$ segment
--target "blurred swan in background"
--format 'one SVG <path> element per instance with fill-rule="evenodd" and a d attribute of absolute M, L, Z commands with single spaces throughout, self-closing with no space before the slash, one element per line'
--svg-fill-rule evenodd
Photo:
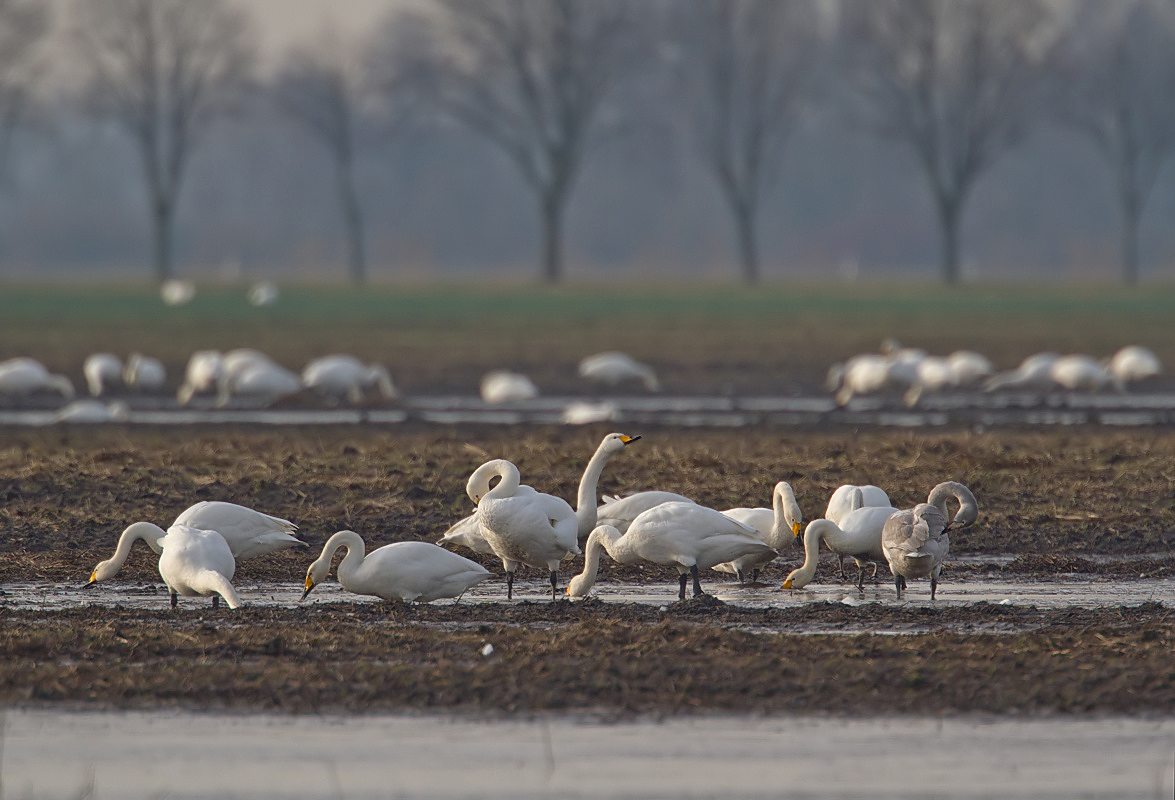
<path fill-rule="evenodd" d="M 419 541 L 401 541 L 380 547 L 366 554 L 363 539 L 354 531 L 344 530 L 332 535 L 325 544 L 319 557 L 307 569 L 303 599 L 328 576 L 333 555 L 341 547 L 347 551 L 337 569 L 338 582 L 349 592 L 405 602 L 427 602 L 442 598 L 458 598 L 471 587 L 491 577 L 491 573 L 479 564 L 431 543 Z"/>
<path fill-rule="evenodd" d="M 628 381 L 641 381 L 648 391 L 660 391 L 660 385 L 652 368 L 621 352 L 608 351 L 586 357 L 579 362 L 578 373 L 582 378 L 612 386 Z"/>
<path fill-rule="evenodd" d="M 527 376 L 506 370 L 495 370 L 486 374 L 482 379 L 480 385 L 480 394 L 485 403 L 496 404 L 523 401 L 535 398 L 539 395 L 538 389 L 535 385 Z"/>
<path fill-rule="evenodd" d="M 1054 388 L 1055 384 L 1051 373 L 1054 365 L 1060 357 L 1056 352 L 1041 352 L 1026 357 L 1016 369 L 998 373 L 983 383 L 983 391 L 1014 390 L 1032 390 L 1045 391 Z"/>
<path fill-rule="evenodd" d="M 110 353 L 95 353 L 86 357 L 83 366 L 83 372 L 90 395 L 97 398 L 123 382 L 123 365 L 121 359 Z"/>
<path fill-rule="evenodd" d="M 278 300 L 280 293 L 276 284 L 271 281 L 259 281 L 250 287 L 247 294 L 247 299 L 250 304 L 256 307 L 262 307 L 274 304 Z"/>
<path fill-rule="evenodd" d="M 1108 370 L 1115 378 L 1123 384 L 1129 384 L 1143 381 L 1158 376 L 1162 373 L 1161 363 L 1155 354 L 1148 348 L 1138 345 L 1129 345 L 1120 349 L 1109 359 Z"/>
<path fill-rule="evenodd" d="M 187 405 L 195 395 L 211 393 L 217 390 L 223 363 L 223 355 L 220 351 L 212 350 L 201 350 L 195 352 L 190 356 L 186 366 L 184 380 L 177 392 L 177 399 L 181 405 Z"/>
<path fill-rule="evenodd" d="M 135 391 L 154 392 L 163 389 L 166 379 L 166 371 L 162 362 L 158 359 L 135 352 L 129 356 L 124 367 L 122 379 L 127 388 Z"/>
<path fill-rule="evenodd" d="M 385 367 L 376 364 L 366 365 L 351 355 L 329 355 L 312 360 L 303 368 L 302 381 L 305 386 L 333 398 L 346 397 L 354 405 L 362 402 L 366 391 L 376 388 L 384 399 L 394 399 L 397 394 L 390 375 Z"/>
<path fill-rule="evenodd" d="M 169 306 L 178 306 L 187 304 L 194 298 L 196 291 L 194 283 L 188 280 L 170 279 L 163 282 L 160 288 L 160 295 L 163 302 Z"/>
<path fill-rule="evenodd" d="M 91 399 L 84 399 L 71 402 L 57 411 L 52 418 L 55 423 L 74 424 L 92 424 L 116 422 L 123 422 L 129 419 L 130 409 L 128 405 L 122 401 L 107 403 Z"/>
<path fill-rule="evenodd" d="M 917 362 L 910 359 L 898 359 L 887 355 L 861 354 L 852 357 L 842 364 L 834 364 L 828 372 L 826 387 L 835 394 L 837 405 L 844 406 L 855 396 L 891 392 L 904 392 L 917 380 Z"/>
<path fill-rule="evenodd" d="M 1049 373 L 1052 380 L 1056 385 L 1064 389 L 1076 391 L 1099 391 L 1107 389 L 1123 391 L 1122 383 L 1104 366 L 1095 359 L 1086 355 L 1074 354 L 1060 357 L 1054 362 Z"/>
<path fill-rule="evenodd" d="M 245 397 L 268 403 L 283 397 L 297 393 L 303 389 L 302 376 L 274 362 L 262 353 L 250 350 L 235 350 L 225 355 L 218 383 L 217 407 L 223 407 L 236 397 Z"/>
<path fill-rule="evenodd" d="M 0 394 L 22 396 L 46 392 L 56 392 L 66 399 L 71 399 L 76 395 L 71 381 L 64 375 L 50 373 L 43 364 L 31 358 L 17 357 L 0 363 Z"/>

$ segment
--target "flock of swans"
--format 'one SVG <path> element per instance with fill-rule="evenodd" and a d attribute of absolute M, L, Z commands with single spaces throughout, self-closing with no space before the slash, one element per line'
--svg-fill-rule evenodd
<path fill-rule="evenodd" d="M 565 593 L 572 598 L 586 596 L 594 585 L 603 553 L 619 564 L 649 564 L 673 567 L 679 574 L 678 598 L 684 600 L 691 580 L 694 597 L 703 595 L 700 571 L 712 569 L 756 582 L 760 570 L 803 534 L 804 563 L 786 577 L 781 588 L 798 591 L 814 579 L 821 541 L 841 559 L 852 557 L 858 566 L 857 587 L 863 589 L 865 568 L 884 560 L 892 571 L 899 599 L 908 579 L 930 578 L 930 599 L 935 599 L 940 571 L 949 551 L 949 531 L 968 527 L 979 517 L 976 498 L 964 484 L 948 480 L 932 488 L 925 502 L 907 510 L 892 506 L 887 492 L 875 486 L 841 486 L 831 497 L 823 518 L 812 520 L 804 530 L 802 513 L 789 483 L 780 481 L 774 488 L 771 508 L 711 509 L 675 492 L 645 491 L 596 501 L 598 482 L 606 463 L 642 437 L 613 432 L 604 437 L 582 474 L 575 509 L 565 500 L 523 484 L 519 468 L 506 459 L 491 459 L 469 476 L 465 492 L 476 505 L 476 512 L 454 524 L 437 542 L 401 541 L 367 552 L 360 534 L 344 530 L 333 534 L 306 572 L 304 598 L 328 577 L 334 553 L 340 549 L 347 551 L 335 574 L 346 591 L 407 602 L 454 598 L 492 576 L 482 565 L 443 546 L 459 546 L 500 559 L 506 577 L 507 599 L 513 599 L 514 577 L 520 565 L 543 570 L 549 575 L 552 601 L 558 599 L 558 572 L 568 558 L 584 556 L 583 571 L 569 580 Z M 231 609 L 242 603 L 231 583 L 237 560 L 262 556 L 285 548 L 306 546 L 293 522 L 231 503 L 204 501 L 185 510 L 166 531 L 149 521 L 134 522 L 122 532 L 113 556 L 94 567 L 88 586 L 112 578 L 125 563 L 135 542 L 141 539 L 159 556 L 158 569 L 175 607 L 179 596 L 211 596 L 216 607 L 222 597 Z M 952 518 L 947 505 L 952 500 L 958 507 Z"/>
<path fill-rule="evenodd" d="M 1028 356 L 1016 369 L 998 372 L 986 357 L 975 351 L 959 350 L 944 356 L 930 355 L 923 349 L 903 347 L 892 338 L 882 342 L 881 352 L 860 354 L 829 368 L 825 387 L 834 394 L 839 405 L 845 405 L 855 396 L 888 393 L 901 394 L 906 405 L 913 407 L 926 395 L 958 390 L 984 391 L 1023 391 L 1045 393 L 1053 391 L 1125 391 L 1130 387 L 1157 377 L 1163 372 L 1160 361 L 1150 349 L 1139 345 L 1125 346 L 1109 357 L 1099 360 L 1087 355 L 1044 352 Z"/>

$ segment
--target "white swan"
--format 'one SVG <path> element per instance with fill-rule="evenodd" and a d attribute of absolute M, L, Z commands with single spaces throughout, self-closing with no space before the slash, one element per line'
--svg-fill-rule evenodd
<path fill-rule="evenodd" d="M 178 279 L 168 279 L 160 286 L 160 297 L 167 306 L 177 306 L 186 304 L 194 298 L 196 291 L 194 283 L 190 281 Z"/>
<path fill-rule="evenodd" d="M 482 379 L 480 385 L 480 394 L 485 403 L 498 404 L 523 401 L 533 399 L 539 395 L 539 391 L 533 382 L 525 375 L 505 370 L 495 370 L 486 374 Z"/>
<path fill-rule="evenodd" d="M 839 486 L 831 496 L 823 517 L 839 525 L 845 516 L 858 508 L 867 507 L 883 507 L 894 508 L 886 492 L 876 485 L 845 485 Z M 838 568 L 841 579 L 845 577 L 843 565 L 846 553 L 838 552 Z"/>
<path fill-rule="evenodd" d="M 620 433 L 610 433 L 603 438 L 585 468 L 579 483 L 576 508 L 577 536 L 582 543 L 597 523 L 596 491 L 599 479 L 607 462 L 628 445 L 641 439 L 641 436 L 630 436 Z M 468 547 L 476 552 L 487 554 L 494 552 L 485 541 L 476 512 L 448 528 L 437 544 L 455 544 Z M 527 487 L 519 487 L 524 491 L 534 491 Z"/>
<path fill-rule="evenodd" d="M 195 395 L 213 392 L 217 389 L 223 365 L 223 355 L 220 351 L 212 350 L 201 350 L 195 352 L 190 356 L 185 369 L 185 377 L 177 392 L 177 399 L 181 405 L 187 405 Z"/>
<path fill-rule="evenodd" d="M 777 552 L 798 538 L 801 531 L 803 516 L 790 483 L 779 481 L 774 488 L 772 496 L 773 508 L 735 508 L 724 510 L 723 514 L 757 531 L 759 538 Z M 756 582 L 761 567 L 770 562 L 775 556 L 766 554 L 744 556 L 736 560 L 715 565 L 716 571 L 736 574 L 741 584 L 745 581 L 747 573 L 751 572 L 751 581 Z"/>
<path fill-rule="evenodd" d="M 221 378 L 216 406 L 221 407 L 228 405 L 234 397 L 246 397 L 266 403 L 300 392 L 303 388 L 302 379 L 298 374 L 280 365 L 273 363 L 252 363 L 230 372 L 226 368 Z"/>
<path fill-rule="evenodd" d="M 230 608 L 239 608 L 240 600 L 231 582 L 235 569 L 235 561 L 226 540 L 215 531 L 206 531 L 180 524 L 173 524 L 158 542 L 162 549 L 158 564 L 159 573 L 168 587 L 173 608 L 177 606 L 177 595 L 190 596 L 213 596 L 213 608 L 219 607 L 219 598 L 223 597 Z"/>
<path fill-rule="evenodd" d="M 1162 373 L 1162 366 L 1156 355 L 1148 348 L 1138 345 L 1129 345 L 1119 349 L 1108 361 L 1108 371 L 1123 384 L 1129 384 L 1143 381 L 1158 376 Z"/>
<path fill-rule="evenodd" d="M 131 354 L 128 358 L 123 371 L 122 379 L 125 385 L 131 390 L 152 392 L 162 390 L 166 380 L 166 371 L 162 362 L 158 359 L 135 352 Z"/>
<path fill-rule="evenodd" d="M 1104 366 L 1088 355 L 1072 354 L 1058 358 L 1051 367 L 1050 376 L 1054 383 L 1061 388 L 1076 391 L 1100 391 L 1106 389 L 1125 390 L 1120 381 Z"/>
<path fill-rule="evenodd" d="M 201 501 L 189 507 L 177 517 L 174 524 L 216 532 L 226 541 L 235 560 L 253 558 L 287 548 L 307 544 L 293 535 L 297 528 L 292 522 L 232 503 L 217 501 Z M 111 579 L 125 563 L 135 542 L 142 538 L 155 553 L 161 552 L 159 541 L 166 533 L 160 526 L 141 520 L 128 526 L 120 536 L 114 556 L 96 565 L 90 579 L 90 583 Z"/>
<path fill-rule="evenodd" d="M 1059 354 L 1052 352 L 1041 352 L 1025 358 L 1015 370 L 998 373 L 987 380 L 981 388 L 986 392 L 1005 390 L 1024 390 L 1047 391 L 1056 387 L 1051 374 L 1053 365 L 1060 358 Z"/>
<path fill-rule="evenodd" d="M 958 350 L 951 353 L 947 358 L 955 379 L 955 385 L 960 388 L 974 388 L 993 375 L 995 371 L 991 361 L 983 355 L 975 351 L 965 350 Z"/>
<path fill-rule="evenodd" d="M 899 510 L 893 507 L 872 506 L 859 508 L 842 517 L 840 525 L 826 519 L 817 519 L 809 523 L 804 535 L 805 559 L 803 565 L 790 573 L 782 585 L 782 589 L 801 589 L 812 580 L 817 568 L 819 556 L 819 544 L 821 540 L 835 553 L 842 558 L 846 556 L 853 557 L 858 567 L 858 588 L 863 589 L 864 567 L 885 557 L 880 543 L 886 520 Z"/>
<path fill-rule="evenodd" d="M 916 381 L 916 361 L 901 360 L 886 355 L 863 354 L 854 356 L 843 364 L 834 364 L 829 370 L 826 387 L 835 393 L 837 405 L 844 406 L 855 396 L 873 394 L 889 391 L 904 392 Z"/>
<path fill-rule="evenodd" d="M 110 353 L 94 353 L 86 357 L 83 366 L 83 373 L 91 396 L 98 397 L 111 390 L 123 380 L 123 365 L 121 359 Z"/>
<path fill-rule="evenodd" d="M 774 556 L 775 551 L 761 540 L 753 529 L 715 510 L 690 502 L 672 502 L 653 507 L 636 518 L 624 534 L 611 525 L 599 525 L 588 538 L 584 570 L 569 582 L 567 593 L 573 597 L 584 597 L 595 582 L 601 551 L 605 550 L 614 561 L 623 564 L 644 562 L 675 567 L 680 575 L 679 598 L 684 601 L 687 581 L 692 576 L 694 597 L 703 594 L 698 571 L 747 556 Z"/>
<path fill-rule="evenodd" d="M 623 497 L 611 496 L 603 496 L 601 505 L 597 509 L 597 525 L 609 525 L 619 530 L 622 534 L 626 532 L 630 524 L 642 513 L 654 507 L 669 502 L 679 502 L 694 503 L 692 499 L 676 493 L 665 491 L 650 490 L 631 494 Z"/>
<path fill-rule="evenodd" d="M 919 503 L 914 509 L 901 511 L 893 515 L 886 521 L 882 540 L 884 555 L 894 576 L 899 600 L 908 578 L 930 577 L 931 589 L 931 599 L 935 600 L 938 578 L 942 564 L 949 550 L 949 540 L 946 517 L 939 508 L 928 503 Z"/>
<path fill-rule="evenodd" d="M 419 541 L 401 541 L 380 547 L 365 555 L 365 545 L 358 533 L 344 529 L 332 535 L 325 544 L 320 556 L 307 569 L 303 599 L 328 576 L 333 555 L 341 547 L 347 551 L 337 570 L 338 580 L 346 591 L 392 600 L 428 602 L 440 598 L 460 597 L 467 589 L 491 577 L 491 573 L 479 564 L 431 543 Z"/>
<path fill-rule="evenodd" d="M 280 293 L 276 284 L 271 281 L 259 281 L 251 286 L 247 293 L 247 299 L 250 304 L 256 307 L 262 307 L 271 305 L 278 300 Z"/>
<path fill-rule="evenodd" d="M 640 380 L 648 391 L 659 391 L 660 385 L 652 368 L 620 352 L 611 351 L 599 353 L 582 359 L 577 367 L 580 377 L 613 386 L 625 381 Z"/>
<path fill-rule="evenodd" d="M 75 395 L 75 390 L 70 380 L 64 375 L 52 374 L 38 361 L 25 357 L 19 357 L 0 362 L 0 394 L 23 396 L 41 392 L 56 392 L 66 399 L 72 399 Z"/>
<path fill-rule="evenodd" d="M 108 404 L 97 400 L 88 399 L 74 401 L 63 407 L 53 414 L 54 423 L 79 424 L 89 424 L 119 422 L 124 422 L 129 418 L 130 410 L 128 405 L 121 401 L 115 401 Z"/>
<path fill-rule="evenodd" d="M 549 569 L 553 599 L 557 597 L 557 571 L 562 560 L 568 556 L 580 554 L 575 511 L 564 500 L 520 485 L 520 475 L 516 466 L 503 459 L 495 459 L 480 466 L 469 478 L 466 489 L 469 496 L 478 506 L 477 514 L 485 540 L 502 562 L 507 575 L 508 599 L 512 599 L 513 576 L 519 564 Z M 490 484 L 494 476 L 501 480 L 491 489 Z"/>
<path fill-rule="evenodd" d="M 315 359 L 308 363 L 302 371 L 302 381 L 305 386 L 333 398 L 346 397 L 353 405 L 362 402 L 365 392 L 376 388 L 384 399 L 395 399 L 397 393 L 387 369 L 378 364 L 366 365 L 351 355 L 331 355 Z"/>

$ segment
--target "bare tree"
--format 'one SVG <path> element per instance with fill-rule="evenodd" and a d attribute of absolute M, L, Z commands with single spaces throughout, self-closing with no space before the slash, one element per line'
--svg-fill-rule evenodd
<path fill-rule="evenodd" d="M 1060 29 L 1046 0 L 847 0 L 842 6 L 847 35 L 845 47 L 851 81 L 876 131 L 911 148 L 928 179 L 938 214 L 942 250 L 941 265 L 944 282 L 954 285 L 959 279 L 959 225 L 964 206 L 979 177 L 1002 155 L 1019 143 L 1033 117 L 1041 78 L 1046 72 Z"/>
<path fill-rule="evenodd" d="M 0 168 L 5 163 L 12 132 L 28 104 L 30 91 L 39 71 L 36 51 L 49 29 L 49 14 L 46 6 L 37 0 L 0 0 Z"/>
<path fill-rule="evenodd" d="M 757 227 L 761 203 L 767 190 L 777 181 L 786 143 L 799 122 L 807 99 L 807 90 L 818 63 L 819 37 L 817 11 L 810 0 L 695 0 L 681 9 L 683 51 L 680 60 L 688 98 L 688 107 L 703 161 L 717 182 L 733 216 L 744 281 L 753 284 L 760 279 Z"/>
<path fill-rule="evenodd" d="M 87 92 L 96 112 L 113 118 L 125 128 L 139 151 L 146 179 L 154 237 L 154 261 L 156 276 L 162 281 L 172 276 L 172 238 L 177 199 L 191 155 L 210 125 L 234 104 L 247 79 L 251 57 L 248 19 L 225 0 L 78 0 L 75 5 L 78 20 L 77 37 L 93 78 Z"/>
<path fill-rule="evenodd" d="M 1062 107 L 1062 120 L 1087 134 L 1114 171 L 1121 218 L 1121 265 L 1123 281 L 1134 286 L 1139 280 L 1139 225 L 1157 178 L 1175 143 L 1175 5 L 1161 0 L 1134 0 L 1114 3 L 1094 2 L 1082 4 L 1067 42 L 1063 86 L 1069 91 Z"/>
<path fill-rule="evenodd" d="M 585 161 L 605 133 L 604 104 L 617 85 L 634 71 L 647 48 L 634 47 L 635 7 L 629 0 L 434 0 L 437 45 L 432 54 L 442 96 L 448 110 L 472 131 L 490 140 L 507 154 L 539 201 L 542 225 L 542 275 L 547 282 L 558 282 L 563 276 L 563 220 L 567 202 Z"/>
<path fill-rule="evenodd" d="M 367 282 L 363 213 L 355 187 L 354 164 L 358 148 L 366 95 L 369 89 L 361 63 L 349 54 L 350 49 L 335 34 L 329 34 L 318 46 L 297 49 L 291 56 L 276 85 L 276 98 L 283 111 L 300 123 L 327 149 L 333 161 L 348 246 L 348 259 L 352 282 L 361 285 Z"/>

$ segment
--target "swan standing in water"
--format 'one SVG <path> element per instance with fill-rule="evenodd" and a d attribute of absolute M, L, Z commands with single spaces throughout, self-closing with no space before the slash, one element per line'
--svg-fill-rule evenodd
<path fill-rule="evenodd" d="M 908 578 L 929 577 L 931 586 L 931 599 L 935 600 L 938 578 L 942 564 L 949 550 L 949 540 L 946 517 L 939 508 L 928 503 L 920 503 L 911 510 L 899 511 L 886 521 L 882 539 L 884 554 L 894 576 L 898 599 L 900 599 Z"/>
<path fill-rule="evenodd" d="M 158 564 L 159 573 L 168 587 L 173 608 L 177 606 L 177 595 L 213 597 L 212 608 L 219 608 L 219 598 L 223 597 L 230 608 L 239 608 L 240 600 L 231 582 L 235 569 L 235 561 L 226 540 L 215 531 L 207 531 L 174 523 L 157 543 L 162 549 Z"/>
<path fill-rule="evenodd" d="M 700 585 L 699 570 L 748 556 L 758 557 L 775 556 L 775 551 L 760 539 L 755 530 L 715 510 L 690 502 L 672 502 L 659 505 L 639 515 L 624 534 L 611 525 L 599 525 L 590 535 L 587 542 L 584 570 L 569 582 L 567 593 L 573 597 L 584 597 L 595 583 L 601 551 L 606 551 L 613 560 L 622 565 L 645 562 L 676 567 L 679 574 L 679 599 L 685 599 L 687 581 L 692 577 L 694 597 L 705 594 Z"/>
<path fill-rule="evenodd" d="M 98 397 L 110 391 L 123 380 L 123 365 L 121 360 L 116 356 L 110 353 L 94 353 L 86 357 L 83 366 L 83 373 L 91 396 Z"/>
<path fill-rule="evenodd" d="M 597 354 L 583 358 L 578 365 L 578 374 L 583 378 L 613 386 L 625 381 L 640 380 L 648 391 L 660 391 L 660 385 L 652 368 L 620 352 L 611 351 Z"/>
<path fill-rule="evenodd" d="M 520 564 L 549 570 L 553 601 L 557 596 L 557 571 L 562 560 L 568 556 L 580 554 L 575 511 L 564 500 L 520 484 L 520 473 L 515 465 L 503 459 L 495 459 L 480 466 L 469 478 L 466 489 L 469 496 L 478 506 L 477 514 L 485 540 L 502 562 L 507 575 L 508 599 L 512 599 L 513 576 Z M 494 476 L 501 479 L 491 490 L 490 485 Z"/>
<path fill-rule="evenodd" d="M 774 488 L 772 498 L 773 508 L 735 508 L 724 510 L 723 514 L 756 530 L 761 540 L 777 552 L 798 538 L 801 531 L 803 516 L 790 483 L 779 481 Z M 736 574 L 740 583 L 745 583 L 747 571 L 751 573 L 751 582 L 757 582 L 761 567 L 773 560 L 774 555 L 760 554 L 744 556 L 731 562 L 726 562 L 715 565 L 716 571 Z"/>
<path fill-rule="evenodd" d="M 839 526 L 845 516 L 858 508 L 867 507 L 877 507 L 894 508 L 886 492 L 875 485 L 846 485 L 839 486 L 832 494 L 825 512 L 824 517 Z M 840 577 L 845 578 L 843 564 L 846 553 L 837 552 Z M 853 492 L 859 488 L 859 493 Z"/>
<path fill-rule="evenodd" d="M 380 547 L 365 555 L 365 545 L 360 535 L 347 529 L 333 534 L 324 546 L 320 556 L 307 569 L 303 600 L 313 588 L 327 578 L 334 553 L 342 547 L 347 551 L 337 570 L 338 581 L 347 591 L 391 600 L 428 602 L 440 598 L 459 598 L 467 589 L 491 577 L 491 573 L 479 564 L 431 543 L 418 541 L 402 541 Z"/>
<path fill-rule="evenodd" d="M 393 399 L 398 396 L 387 369 L 378 364 L 366 365 L 351 355 L 330 355 L 313 360 L 304 367 L 302 374 L 303 384 L 332 398 L 347 397 L 352 404 L 359 404 L 368 390 L 377 389 L 384 399 Z"/>
<path fill-rule="evenodd" d="M 597 511 L 597 525 L 609 525 L 624 533 L 635 519 L 644 512 L 659 505 L 670 502 L 695 503 L 692 499 L 676 493 L 665 491 L 650 490 L 631 494 L 623 497 L 605 496 Z"/>
<path fill-rule="evenodd" d="M 253 558 L 287 548 L 307 545 L 293 535 L 298 529 L 292 522 L 232 503 L 217 501 L 202 501 L 191 506 L 179 515 L 173 524 L 216 532 L 225 540 L 235 560 Z M 141 539 L 157 554 L 163 550 L 160 540 L 167 532 L 152 522 L 140 521 L 129 526 L 121 533 L 114 556 L 97 564 L 90 578 L 91 584 L 112 578 L 125 563 L 135 542 Z"/>
<path fill-rule="evenodd" d="M 863 590 L 864 566 L 872 564 L 876 573 L 876 562 L 885 557 L 881 544 L 882 533 L 887 519 L 899 510 L 893 507 L 872 506 L 859 508 L 842 517 L 840 526 L 828 519 L 817 519 L 809 523 L 803 538 L 805 557 L 803 565 L 790 573 L 782 584 L 782 589 L 799 589 L 811 582 L 817 569 L 819 557 L 819 545 L 822 540 L 835 553 L 842 558 L 847 555 L 853 557 L 858 567 L 858 589 Z"/>
<path fill-rule="evenodd" d="M 64 375 L 52 374 L 39 362 L 34 359 L 25 357 L 19 357 L 0 362 L 0 394 L 22 396 L 43 392 L 58 392 L 65 400 L 73 399 L 75 391 L 71 381 Z"/>
<path fill-rule="evenodd" d="M 599 479 L 607 462 L 628 445 L 641 439 L 641 436 L 630 436 L 620 433 L 610 433 L 604 437 L 586 466 L 579 483 L 576 512 L 577 526 L 577 536 L 582 543 L 596 525 L 597 519 L 596 493 Z M 442 536 L 438 544 L 452 543 L 468 547 L 478 553 L 489 554 L 493 552 L 485 541 L 476 513 L 464 518 L 449 528 Z"/>

